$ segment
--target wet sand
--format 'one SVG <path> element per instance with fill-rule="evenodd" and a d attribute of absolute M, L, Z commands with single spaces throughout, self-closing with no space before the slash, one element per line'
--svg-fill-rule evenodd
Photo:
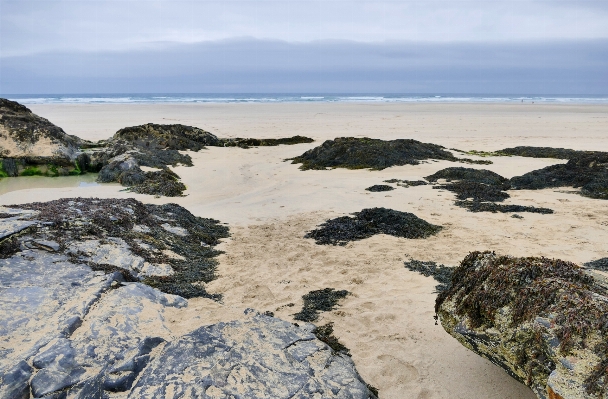
<path fill-rule="evenodd" d="M 222 305 L 201 299 L 190 300 L 190 306 L 172 315 L 176 335 L 208 323 L 232 318 L 248 307 L 271 312 L 289 321 L 302 305 L 302 295 L 312 290 L 330 287 L 352 292 L 335 311 L 323 313 L 319 323 L 335 322 L 335 333 L 350 350 L 365 381 L 379 388 L 382 398 L 534 398 L 534 394 L 497 367 L 469 351 L 433 323 L 434 281 L 404 269 L 403 262 L 411 258 L 455 265 L 472 250 L 489 250 L 517 256 L 540 255 L 581 262 L 608 256 L 608 209 L 604 201 L 580 197 L 571 188 L 511 191 L 506 203 L 554 208 L 554 215 L 522 213 L 523 219 L 511 219 L 511 214 L 471 213 L 453 205 L 453 193 L 424 186 L 398 189 L 389 192 L 371 193 L 363 189 L 391 178 L 416 180 L 449 166 L 467 166 L 444 161 L 389 168 L 382 171 L 355 170 L 303 171 L 284 159 L 298 155 L 328 139 L 343 136 L 416 139 L 458 149 L 494 150 L 517 145 L 532 145 L 608 151 L 608 106 L 596 105 L 482 104 L 210 104 L 80 105 L 36 105 L 29 108 L 64 128 L 68 133 L 95 140 L 108 137 L 120 128 L 144 123 L 180 123 L 197 126 L 223 137 L 283 137 L 297 134 L 312 137 L 317 142 L 292 146 L 249 148 L 212 148 L 191 154 L 195 166 L 174 168 L 188 187 L 185 198 L 159 198 L 122 192 L 119 185 L 56 188 L 48 187 L 13 191 L 0 195 L 0 205 L 78 196 L 133 197 L 148 203 L 177 202 L 198 216 L 213 217 L 230 224 L 232 236 L 219 246 L 227 253 L 219 257 L 218 279 L 208 284 L 207 290 L 225 295 Z M 410 212 L 428 221 L 446 227 L 437 235 L 420 241 L 380 235 L 342 247 L 320 246 L 302 236 L 324 220 L 375 206 Z M 514 157 L 496 157 L 493 165 L 473 165 L 510 177 L 563 161 Z"/>

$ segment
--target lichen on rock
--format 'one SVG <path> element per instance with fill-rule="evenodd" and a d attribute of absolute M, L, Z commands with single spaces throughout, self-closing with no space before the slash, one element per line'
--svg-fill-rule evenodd
<path fill-rule="evenodd" d="M 513 377 L 532 388 L 539 398 L 606 398 L 608 355 L 608 308 L 607 285 L 603 279 L 592 276 L 575 264 L 557 259 L 537 258 L 519 258 L 497 255 L 491 252 L 473 252 L 467 256 L 454 271 L 449 289 L 438 294 L 435 310 L 444 329 L 468 348 L 503 368 Z"/>

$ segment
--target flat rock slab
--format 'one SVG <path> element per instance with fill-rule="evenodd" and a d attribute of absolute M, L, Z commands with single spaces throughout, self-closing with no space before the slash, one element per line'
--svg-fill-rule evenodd
<path fill-rule="evenodd" d="M 133 200 L 77 199 L 23 205 L 23 210 L 10 209 L 0 221 L 6 234 L 0 243 L 12 242 L 0 264 L 0 399 L 52 398 L 56 399 L 157 398 L 197 397 L 206 398 L 375 398 L 357 372 L 351 359 L 335 352 L 312 333 L 314 326 L 306 324 L 302 327 L 248 310 L 242 320 L 205 326 L 193 325 L 194 331 L 181 337 L 175 336 L 167 323 L 169 308 L 188 307 L 187 298 L 166 292 L 188 278 L 193 287 L 198 287 L 201 276 L 212 277 L 213 257 L 218 254 L 213 248 L 229 231 L 216 220 L 198 218 L 176 205 L 145 205 Z M 165 274 L 156 280 L 146 277 L 146 273 Z M 165 293 L 152 286 L 165 281 Z"/>

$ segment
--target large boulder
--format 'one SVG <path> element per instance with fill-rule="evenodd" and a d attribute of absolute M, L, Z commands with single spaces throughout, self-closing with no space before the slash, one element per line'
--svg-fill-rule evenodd
<path fill-rule="evenodd" d="M 241 319 L 207 326 L 204 320 L 192 325 L 192 332 L 181 336 L 170 329 L 176 308 L 188 307 L 188 299 L 171 293 L 181 289 L 185 295 L 206 296 L 199 283 L 212 279 L 213 267 L 210 257 L 218 253 L 211 248 L 228 232 L 214 220 L 195 217 L 177 205 L 144 205 L 133 200 L 96 200 L 72 199 L 0 209 L 0 395 L 0 399 L 57 398 L 120 398 L 205 397 L 341 398 L 364 399 L 375 398 L 357 372 L 351 359 L 317 339 L 311 324 L 299 326 L 249 310 Z"/>
<path fill-rule="evenodd" d="M 542 399 L 606 398 L 608 379 L 608 285 L 602 276 L 594 275 L 573 263 L 560 260 L 543 258 L 518 258 L 497 255 L 491 252 L 473 252 L 467 256 L 454 271 L 449 289 L 440 293 L 436 303 L 436 311 L 443 328 L 468 348 L 503 368 L 514 378 L 527 385 Z"/>
<path fill-rule="evenodd" d="M 59 168 L 67 168 L 68 172 L 78 170 L 79 166 L 76 161 L 81 153 L 79 148 L 84 141 L 75 136 L 66 134 L 63 130 L 46 119 L 34 114 L 26 107 L 16 102 L 0 98 L 0 157 L 3 175 L 16 176 L 23 174 L 37 174 L 60 175 Z M 87 162 L 82 158 L 80 164 Z"/>

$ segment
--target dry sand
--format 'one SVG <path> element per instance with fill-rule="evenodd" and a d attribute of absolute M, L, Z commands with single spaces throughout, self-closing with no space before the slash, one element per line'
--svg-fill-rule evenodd
<path fill-rule="evenodd" d="M 175 334 L 183 333 L 202 325 L 236 317 L 247 307 L 273 311 L 279 317 L 289 320 L 302 306 L 302 295 L 312 290 L 330 287 L 352 292 L 336 311 L 323 313 L 319 323 L 334 322 L 336 335 L 350 348 L 357 367 L 366 381 L 380 389 L 381 398 L 535 398 L 531 391 L 508 376 L 504 371 L 469 351 L 433 323 L 434 281 L 404 269 L 403 262 L 411 258 L 456 265 L 472 250 L 489 250 L 517 256 L 540 255 L 581 262 L 608 256 L 608 203 L 581 197 L 570 188 L 512 192 L 506 203 L 547 207 L 556 210 L 552 215 L 522 213 L 523 219 L 512 219 L 510 214 L 472 213 L 453 205 L 453 194 L 426 186 L 398 189 L 389 192 L 369 193 L 364 188 L 390 178 L 417 179 L 448 166 L 462 166 L 444 161 L 372 171 L 364 170 L 298 171 L 298 166 L 283 161 L 319 144 L 324 140 L 342 136 L 416 139 L 462 149 L 493 150 L 516 145 L 534 145 L 608 151 L 608 105 L 472 104 L 150 104 L 144 105 L 36 105 L 29 108 L 64 128 L 68 133 L 95 140 L 108 137 L 120 128 L 144 123 L 181 123 L 200 127 L 223 137 L 282 137 L 301 134 L 318 140 L 311 144 L 247 149 L 215 147 L 192 154 L 195 166 L 174 168 L 188 187 L 186 198 L 156 198 L 122 192 L 117 185 L 49 187 L 13 191 L 0 195 L 0 205 L 78 196 L 131 197 L 150 203 L 176 202 L 199 216 L 212 217 L 230 224 L 232 237 L 219 246 L 227 252 L 219 257 L 218 279 L 207 285 L 208 290 L 225 296 L 222 305 L 206 300 L 191 300 L 188 308 L 170 315 Z M 420 241 L 379 235 L 341 247 L 319 246 L 302 235 L 327 219 L 377 205 L 411 213 L 446 228 L 436 236 Z M 492 158 L 494 165 L 480 166 L 510 177 L 562 161 L 513 157 Z"/>

